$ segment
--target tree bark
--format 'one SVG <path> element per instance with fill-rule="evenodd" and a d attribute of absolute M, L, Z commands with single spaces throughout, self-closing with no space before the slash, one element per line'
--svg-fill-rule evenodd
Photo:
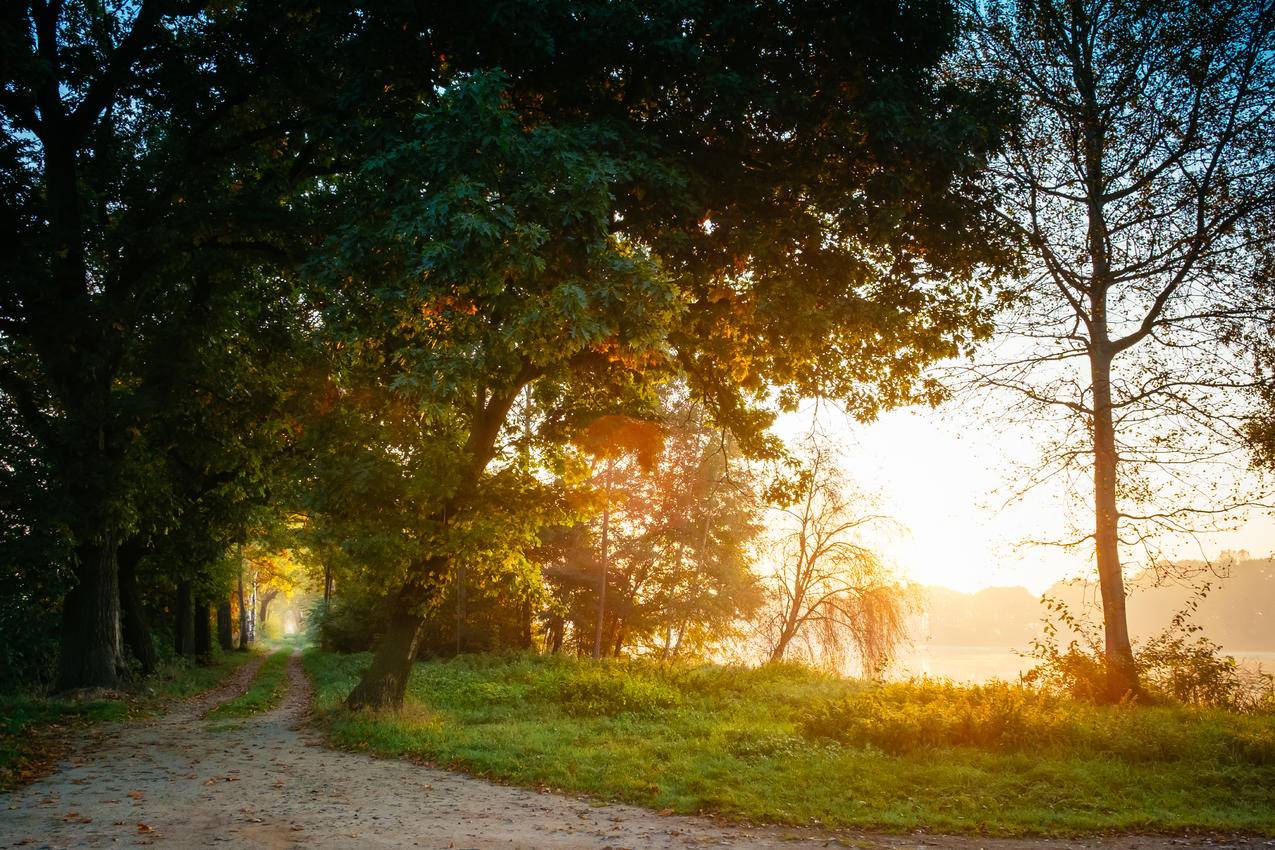
<path fill-rule="evenodd" d="M 239 641 L 238 650 L 247 651 L 251 639 L 248 625 L 249 613 L 245 599 L 242 560 L 241 556 L 237 580 L 237 593 L 239 609 Z"/>
<path fill-rule="evenodd" d="M 615 629 L 615 638 L 613 642 L 612 651 L 611 655 L 616 658 L 620 657 L 624 641 L 624 624 L 622 620 L 618 620 Z"/>
<path fill-rule="evenodd" d="M 118 576 L 117 546 L 109 534 L 103 542 L 77 546 L 75 574 L 77 583 L 64 599 L 62 633 L 57 690 L 65 690 L 87 687 L 116 688 L 125 669 L 122 648 L 122 631 Z"/>
<path fill-rule="evenodd" d="M 601 657 L 606 603 L 606 595 L 609 552 L 609 489 L 612 466 L 612 461 L 608 458 L 606 470 L 606 481 L 604 485 L 605 500 L 602 521 L 601 544 L 601 573 L 599 583 L 597 617 L 595 627 L 595 637 L 592 657 L 596 660 Z"/>
<path fill-rule="evenodd" d="M 197 662 L 203 664 L 211 663 L 212 651 L 211 605 L 207 599 L 197 598 L 194 605 L 194 651 Z"/>
<path fill-rule="evenodd" d="M 231 605 L 226 599 L 217 606 L 217 632 L 218 642 L 222 650 L 228 652 L 234 650 L 233 633 L 233 627 Z"/>
<path fill-rule="evenodd" d="M 351 709 L 396 709 L 401 708 L 412 667 L 416 657 L 423 631 L 424 617 L 419 613 L 437 592 L 448 566 L 446 558 L 432 558 L 415 571 L 421 577 L 416 584 L 404 588 L 391 603 L 391 614 L 386 631 L 379 641 L 371 664 L 347 699 L 346 704 Z"/>
<path fill-rule="evenodd" d="M 175 598 L 174 649 L 177 654 L 192 660 L 195 656 L 195 618 L 193 592 L 193 582 L 189 579 L 181 579 L 177 582 Z"/>
<path fill-rule="evenodd" d="M 157 665 L 157 658 L 149 624 L 144 612 L 136 580 L 136 569 L 144 553 L 143 547 L 135 541 L 130 541 L 121 546 L 117 556 L 122 620 L 123 640 L 138 662 L 143 677 L 153 673 Z"/>
<path fill-rule="evenodd" d="M 532 608 L 530 601 L 525 601 L 522 606 L 521 615 L 521 648 L 525 650 L 530 650 L 534 647 Z"/>
<path fill-rule="evenodd" d="M 277 596 L 279 592 L 276 588 L 262 594 L 260 601 L 258 623 L 264 625 L 267 617 L 269 605 Z"/>
<path fill-rule="evenodd" d="M 1117 702 L 1141 691 L 1127 626 L 1126 595 L 1120 558 L 1118 532 L 1119 518 L 1116 495 L 1118 455 L 1116 450 L 1111 400 L 1110 359 L 1099 351 L 1091 354 L 1091 373 L 1094 391 L 1094 425 L 1093 429 L 1094 465 L 1095 550 L 1103 608 L 1105 651 L 1107 666 L 1107 699 Z"/>
<path fill-rule="evenodd" d="M 565 628 L 565 618 L 558 614 L 553 614 L 550 618 L 548 626 L 548 640 L 551 653 L 556 655 L 561 653 L 564 638 Z"/>

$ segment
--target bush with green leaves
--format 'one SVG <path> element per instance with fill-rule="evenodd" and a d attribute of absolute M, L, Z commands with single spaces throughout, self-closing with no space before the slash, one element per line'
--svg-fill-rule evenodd
<path fill-rule="evenodd" d="M 1245 712 L 1275 711 L 1275 676 L 1260 670 L 1245 669 L 1218 644 L 1200 634 L 1201 628 L 1189 619 L 1211 587 L 1202 585 L 1159 634 L 1134 646 L 1135 658 L 1143 684 L 1143 694 L 1130 694 L 1126 699 L 1148 703 L 1172 703 Z M 1103 702 L 1107 696 L 1108 668 L 1099 626 L 1073 613 L 1062 600 L 1048 597 L 1042 600 L 1048 612 L 1041 637 L 1033 641 L 1030 656 L 1039 662 L 1022 677 L 1025 683 L 1045 691 L 1088 702 Z M 1064 648 L 1060 639 L 1064 633 L 1074 637 Z"/>

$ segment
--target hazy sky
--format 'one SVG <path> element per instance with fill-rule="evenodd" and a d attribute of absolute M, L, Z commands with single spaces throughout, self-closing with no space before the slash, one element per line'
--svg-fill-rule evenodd
<path fill-rule="evenodd" d="M 1025 539 L 1067 538 L 1066 495 L 1061 486 L 1039 488 L 1023 500 L 1006 504 L 1006 488 L 1018 467 L 1037 456 L 1036 444 L 1028 427 L 988 424 L 977 413 L 950 406 L 936 410 L 906 410 L 890 412 L 871 425 L 859 425 L 829 406 L 812 406 L 781 418 L 776 430 L 786 439 L 800 438 L 815 422 L 844 445 L 843 465 L 863 488 L 881 493 L 883 508 L 906 528 L 876 542 L 889 562 L 914 581 L 968 591 L 995 585 L 1021 585 L 1040 593 L 1057 579 L 1086 573 L 1091 569 L 1087 553 L 1063 551 L 1052 547 L 1021 545 Z M 1267 557 L 1275 548 L 1275 521 L 1268 515 L 1255 513 L 1241 530 L 1196 542 L 1180 541 L 1170 553 L 1178 558 L 1214 557 L 1224 549 L 1247 549 L 1256 557 Z"/>

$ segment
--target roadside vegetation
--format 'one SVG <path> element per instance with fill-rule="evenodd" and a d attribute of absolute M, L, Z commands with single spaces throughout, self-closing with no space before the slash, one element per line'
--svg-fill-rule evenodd
<path fill-rule="evenodd" d="M 263 662 L 250 686 L 244 693 L 233 699 L 215 706 L 208 712 L 207 717 L 220 719 L 241 718 L 265 712 L 278 706 L 286 692 L 288 660 L 291 654 L 291 648 L 284 648 L 274 652 Z"/>
<path fill-rule="evenodd" d="M 134 691 L 101 691 L 96 695 L 60 697 L 34 693 L 0 693 L 0 790 L 9 790 L 41 777 L 65 751 L 68 734 L 100 722 L 145 716 L 172 702 L 212 689 L 255 656 L 250 653 L 217 653 L 207 665 L 195 665 L 178 658 L 165 662 Z"/>
<path fill-rule="evenodd" d="M 1144 706 L 1098 705 L 1024 685 L 959 686 L 929 682 L 883 685 L 843 679 L 788 663 L 754 669 L 627 660 L 596 662 L 564 657 L 510 653 L 467 656 L 415 665 L 402 713 L 349 712 L 341 702 L 370 660 L 367 654 L 339 655 L 310 650 L 304 662 L 316 685 L 316 713 L 332 745 L 421 760 L 520 785 L 577 793 L 680 813 L 714 813 L 733 819 L 788 824 L 1013 835 L 1061 835 L 1110 830 L 1275 832 L 1275 714 L 1265 711 L 1242 713 L 1179 705 Z"/>

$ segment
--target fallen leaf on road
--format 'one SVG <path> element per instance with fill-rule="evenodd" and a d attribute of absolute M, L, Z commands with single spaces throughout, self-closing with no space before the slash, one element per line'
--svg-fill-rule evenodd
<path fill-rule="evenodd" d="M 138 833 L 150 833 L 154 832 L 154 828 L 151 826 L 143 822 L 138 822 L 136 826 Z"/>

